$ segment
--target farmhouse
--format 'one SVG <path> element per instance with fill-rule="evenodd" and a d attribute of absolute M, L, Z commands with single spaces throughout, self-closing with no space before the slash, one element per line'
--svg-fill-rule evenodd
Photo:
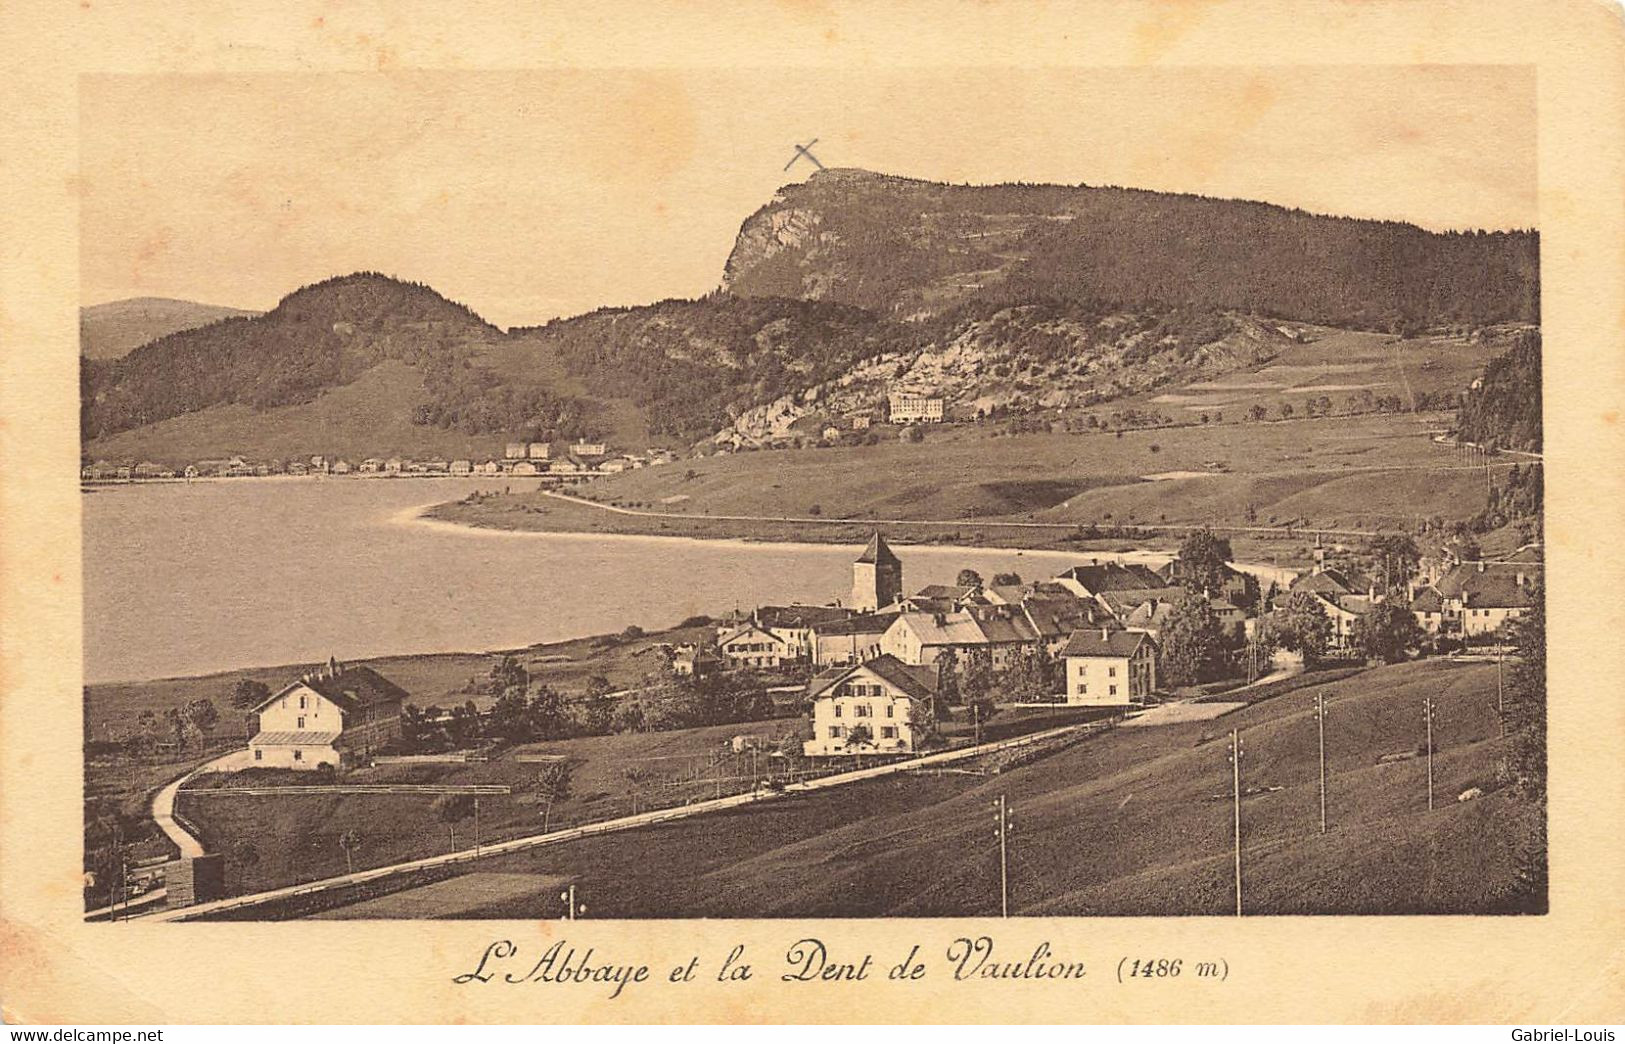
<path fill-rule="evenodd" d="M 1530 565 L 1523 563 L 1494 563 L 1476 562 L 1459 565 L 1438 581 L 1435 587 L 1443 600 L 1446 626 L 1466 637 L 1489 634 L 1529 611 L 1534 605 L 1532 571 Z"/>
<path fill-rule="evenodd" d="M 786 640 L 753 622 L 749 622 L 719 635 L 717 646 L 719 652 L 735 667 L 770 668 L 778 667 L 787 661 L 793 659 L 790 645 Z"/>
<path fill-rule="evenodd" d="M 1419 591 L 1412 600 L 1409 607 L 1419 626 L 1423 632 L 1432 635 L 1444 633 L 1445 624 L 1445 606 L 1443 598 L 1435 588 L 1428 587 Z"/>
<path fill-rule="evenodd" d="M 1249 588 L 1256 590 L 1256 580 L 1226 564 L 1223 573 L 1223 577 L 1217 589 L 1208 594 L 1222 598 L 1236 606 L 1246 606 L 1255 600 L 1249 596 Z M 1159 575 L 1170 585 L 1185 586 L 1189 584 L 1191 571 L 1182 560 L 1175 558 L 1159 571 Z"/>
<path fill-rule="evenodd" d="M 1123 565 L 1115 562 L 1100 563 L 1097 559 L 1089 565 L 1073 567 L 1056 576 L 1053 581 L 1079 598 L 1094 598 L 1107 591 L 1148 590 L 1169 587 L 1163 577 L 1148 567 L 1138 564 Z"/>
<path fill-rule="evenodd" d="M 331 658 L 328 664 L 290 684 L 253 709 L 259 729 L 249 743 L 255 767 L 313 769 L 323 764 L 346 768 L 399 740 L 401 705 L 409 694 L 368 667 L 344 665 Z"/>
<path fill-rule="evenodd" d="M 840 607 L 791 605 L 787 606 L 760 606 L 754 614 L 754 623 L 781 638 L 787 644 L 789 659 L 811 662 L 814 658 L 814 630 L 817 626 L 842 622 L 853 615 L 851 611 Z"/>
<path fill-rule="evenodd" d="M 708 676 L 725 666 L 725 661 L 716 651 L 708 646 L 692 644 L 684 644 L 673 648 L 670 663 L 673 673 L 679 676 L 700 679 Z"/>
<path fill-rule="evenodd" d="M 1066 702 L 1072 704 L 1108 706 L 1144 704 L 1156 689 L 1156 641 L 1143 632 L 1102 629 L 1076 631 L 1063 650 L 1066 667 Z"/>
<path fill-rule="evenodd" d="M 881 654 L 882 637 L 895 620 L 894 615 L 860 614 L 844 620 L 817 624 L 812 629 L 813 664 L 824 666 L 864 662 Z"/>
<path fill-rule="evenodd" d="M 812 706 L 813 737 L 802 745 L 806 756 L 830 756 L 872 752 L 905 753 L 917 750 L 921 729 L 931 721 L 938 680 L 935 668 L 907 665 L 890 656 L 883 655 L 865 663 L 836 668 L 816 676 L 808 685 L 807 694 Z"/>

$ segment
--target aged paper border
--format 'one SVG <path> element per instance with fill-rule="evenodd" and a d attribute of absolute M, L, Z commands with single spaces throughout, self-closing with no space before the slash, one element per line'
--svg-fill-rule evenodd
<path fill-rule="evenodd" d="M 1618 833 L 1624 789 L 1620 568 L 1611 555 L 1622 514 L 1625 281 L 1621 164 L 1625 32 L 1619 7 L 1601 0 L 1356 2 L 979 3 L 561 4 L 462 3 L 456 11 L 420 3 L 185 3 L 31 0 L 5 6 L 0 159 L 0 744 L 0 998 L 7 1022 L 55 1023 L 700 1021 L 1061 1022 L 1344 1021 L 1542 1023 L 1617 1020 L 1625 1009 L 1625 855 Z M 568 935 L 608 959 L 647 961 L 657 978 L 695 953 L 710 965 L 744 942 L 760 964 L 749 989 L 698 979 L 687 986 L 634 988 L 613 1002 L 597 989 L 551 985 L 471 989 L 451 983 L 493 938 L 535 944 L 564 930 L 554 923 L 325 923 L 84 926 L 80 921 L 79 543 L 77 465 L 77 77 L 84 72 L 152 72 L 759 65 L 765 62 L 840 70 L 848 66 L 1532 64 L 1537 67 L 1547 425 L 1548 569 L 1551 604 L 1551 914 L 1537 918 L 1054 919 L 1009 921 L 578 922 Z M 839 950 L 896 962 L 914 940 L 935 960 L 953 937 L 989 930 L 1012 955 L 1042 942 L 1092 965 L 1084 984 L 950 982 L 938 973 L 925 983 L 780 984 L 776 967 L 791 942 L 814 933 Z M 1117 986 L 1110 969 L 1128 953 L 1227 960 L 1228 982 Z"/>

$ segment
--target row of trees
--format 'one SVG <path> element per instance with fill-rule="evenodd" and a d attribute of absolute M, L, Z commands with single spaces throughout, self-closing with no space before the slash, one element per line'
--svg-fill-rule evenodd
<path fill-rule="evenodd" d="M 530 674 L 510 655 L 493 667 L 489 690 L 501 693 L 487 712 L 480 712 L 472 700 L 448 710 L 432 705 L 423 709 L 412 703 L 402 709 L 403 747 L 412 752 L 456 749 L 494 740 L 518 743 L 617 733 L 660 731 L 765 719 L 774 713 L 773 701 L 753 677 L 738 673 L 697 679 L 680 677 L 664 669 L 647 674 L 637 685 L 620 692 L 602 675 L 591 676 L 580 694 L 568 695 Z"/>

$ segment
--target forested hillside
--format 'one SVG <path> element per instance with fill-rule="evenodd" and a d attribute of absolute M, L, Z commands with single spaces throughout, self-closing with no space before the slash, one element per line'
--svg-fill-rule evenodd
<path fill-rule="evenodd" d="M 448 385 L 460 368 L 459 351 L 470 342 L 501 335 L 467 307 L 446 300 L 431 289 L 368 272 L 323 281 L 293 292 L 263 316 L 229 318 L 155 340 L 114 361 L 86 360 L 82 368 L 82 436 L 88 440 L 218 405 L 241 404 L 262 409 L 308 402 L 325 389 L 348 384 L 381 361 L 394 359 L 435 372 L 439 384 Z"/>
<path fill-rule="evenodd" d="M 1467 393 L 1458 412 L 1457 435 L 1464 441 L 1510 449 L 1540 450 L 1542 446 L 1542 378 L 1541 339 L 1539 330 L 1520 331 L 1508 352 L 1491 360 L 1486 366 L 1480 386 Z"/>
<path fill-rule="evenodd" d="M 554 356 L 595 397 L 628 399 L 642 411 L 651 433 L 690 440 L 705 436 L 730 422 L 730 409 L 772 399 L 834 377 L 862 358 L 923 345 L 932 331 L 880 319 L 863 310 L 840 304 L 775 298 L 740 298 L 717 292 L 697 300 L 668 300 L 644 307 L 602 310 L 537 327 L 514 329 L 510 334 L 537 352 Z"/>
<path fill-rule="evenodd" d="M 1041 185 L 954 186 L 848 170 L 829 170 L 786 188 L 744 223 L 725 269 L 725 285 L 737 294 L 787 296 L 846 302 L 889 315 L 914 315 L 970 298 L 1016 303 L 1041 298 L 1090 301 L 1121 309 L 1179 305 L 1235 310 L 1345 327 L 1403 330 L 1431 324 L 1538 321 L 1538 240 L 1534 231 L 1433 233 L 1406 224 L 1321 216 L 1268 204 L 1128 189 Z"/>

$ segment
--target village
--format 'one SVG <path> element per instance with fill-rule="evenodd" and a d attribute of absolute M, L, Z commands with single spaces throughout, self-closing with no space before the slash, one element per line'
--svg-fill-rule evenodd
<path fill-rule="evenodd" d="M 675 451 L 656 447 L 637 452 L 619 452 L 603 441 L 534 440 L 521 438 L 504 443 L 502 457 L 448 459 L 441 457 L 370 456 L 357 461 L 320 453 L 288 459 L 256 460 L 239 453 L 178 464 L 128 460 L 114 462 L 103 459 L 82 462 L 79 480 L 86 485 L 98 484 L 228 478 L 333 476 L 408 477 L 496 477 L 537 478 L 545 485 L 573 485 L 597 477 L 668 464 L 680 458 Z M 827 446 L 872 437 L 873 414 L 859 410 L 825 422 L 810 433 L 798 433 L 791 427 L 801 414 L 786 409 L 760 437 L 748 438 L 730 429 L 692 449 L 691 456 L 803 445 L 808 437 Z M 896 389 L 888 394 L 883 411 L 887 423 L 899 427 L 902 439 L 917 437 L 917 425 L 945 423 L 944 398 Z"/>
<path fill-rule="evenodd" d="M 654 450 L 644 453 L 614 453 L 603 443 L 509 442 L 502 457 L 476 461 L 468 459 L 369 457 L 358 462 L 316 454 L 304 459 L 257 461 L 238 455 L 196 461 L 177 468 L 149 461 L 113 464 L 101 459 L 81 466 L 80 479 L 87 484 L 98 483 L 284 476 L 453 477 L 501 477 L 539 478 L 543 483 L 572 484 L 597 476 L 671 463 L 676 457 L 668 451 Z"/>
<path fill-rule="evenodd" d="M 243 737 L 156 795 L 150 815 L 184 858 L 150 855 L 122 863 L 120 897 L 162 898 L 156 910 L 224 899 L 245 840 L 187 824 L 233 793 L 275 795 L 284 803 L 306 792 L 425 793 L 457 837 L 456 820 L 525 787 L 530 804 L 569 796 L 577 762 L 558 748 L 593 736 L 684 735 L 684 760 L 657 772 L 622 764 L 596 807 L 607 822 L 710 799 L 766 794 L 873 765 L 906 766 L 921 757 L 975 755 L 1050 734 L 1133 722 L 1143 726 L 1213 720 L 1269 695 L 1370 664 L 1399 663 L 1439 654 L 1500 659 L 1510 627 L 1534 607 L 1542 567 L 1536 544 L 1498 561 L 1464 560 L 1450 549 L 1422 556 L 1406 538 L 1388 539 L 1362 557 L 1317 545 L 1313 567 L 1283 587 L 1231 565 L 1225 541 L 1209 532 L 1195 533 L 1163 567 L 1090 559 L 1042 580 L 962 571 L 954 585 L 932 584 L 907 593 L 902 559 L 878 530 L 853 562 L 851 596 L 829 605 L 764 605 L 716 619 L 701 618 L 666 634 L 617 636 L 646 666 L 634 685 L 617 686 L 598 674 L 575 690 L 548 682 L 566 656 L 501 655 L 477 704 L 418 706 L 418 697 L 373 667 L 331 659 L 276 688 L 249 686 L 229 697 L 244 719 Z M 184 759 L 189 737 L 213 732 L 223 715 L 205 699 L 128 731 L 125 745 L 143 741 Z M 487 811 L 486 840 L 524 831 L 525 819 L 507 822 Z M 115 906 L 105 875 L 86 895 L 91 909 Z M 479 783 L 438 774 L 458 764 L 473 767 Z"/>

